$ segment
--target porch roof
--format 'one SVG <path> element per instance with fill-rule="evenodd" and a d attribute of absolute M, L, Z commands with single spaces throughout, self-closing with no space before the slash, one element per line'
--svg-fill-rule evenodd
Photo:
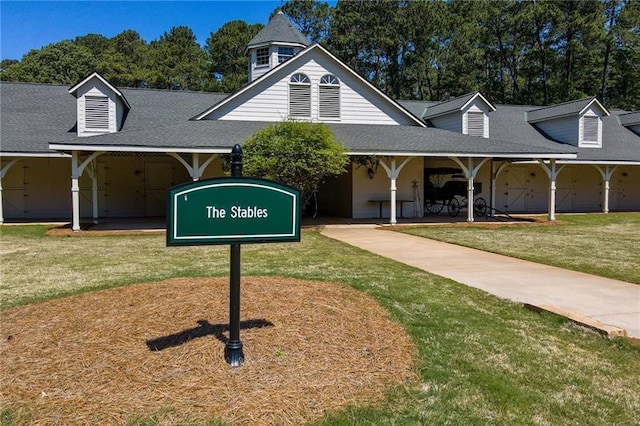
<path fill-rule="evenodd" d="M 524 158 L 575 158 L 575 148 L 565 145 L 558 145 L 549 141 L 546 146 L 533 146 L 490 138 L 475 137 L 439 129 L 403 126 L 353 124 L 327 124 L 338 140 L 342 143 L 349 154 L 356 155 L 462 156 Z M 200 120 L 183 122 L 150 128 L 138 129 L 87 138 L 76 138 L 52 143 L 50 148 L 64 151 L 69 150 L 132 152 L 194 152 L 227 153 L 234 144 L 243 142 L 257 131 L 273 123 L 265 122 Z"/>

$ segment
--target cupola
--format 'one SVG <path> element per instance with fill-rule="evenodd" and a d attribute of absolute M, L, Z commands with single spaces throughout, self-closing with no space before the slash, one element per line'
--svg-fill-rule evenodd
<path fill-rule="evenodd" d="M 251 82 L 290 58 L 309 45 L 309 41 L 285 16 L 282 11 L 278 11 L 274 16 L 253 38 L 247 45 L 249 60 L 248 80 Z"/>

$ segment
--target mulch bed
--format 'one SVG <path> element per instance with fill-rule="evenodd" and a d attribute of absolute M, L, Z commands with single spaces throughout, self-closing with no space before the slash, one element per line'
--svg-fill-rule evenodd
<path fill-rule="evenodd" d="M 128 286 L 20 307 L 2 313 L 0 339 L 0 405 L 19 421 L 32 424 L 122 424 L 142 418 L 154 418 L 160 425 L 187 422 L 201 423 L 215 417 L 234 424 L 299 424 L 318 419 L 326 413 L 352 405 L 374 404 L 382 400 L 388 387 L 410 384 L 417 379 L 414 364 L 416 353 L 414 345 L 402 327 L 390 320 L 386 311 L 368 296 L 345 286 L 277 277 L 242 277 L 241 338 L 244 346 L 245 364 L 237 369 L 229 367 L 223 359 L 224 343 L 228 337 L 228 278 L 184 278 Z"/>

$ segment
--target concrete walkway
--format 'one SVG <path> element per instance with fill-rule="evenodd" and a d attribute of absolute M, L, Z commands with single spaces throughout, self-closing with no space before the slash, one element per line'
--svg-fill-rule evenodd
<path fill-rule="evenodd" d="M 377 228 L 373 226 L 343 226 L 337 225 L 324 228 L 321 233 L 326 236 L 395 260 L 485 291 L 502 298 L 533 305 L 554 305 L 568 311 L 592 318 L 605 324 L 625 329 L 630 337 L 640 338 L 640 285 L 595 276 L 485 252 L 478 250 Z"/>

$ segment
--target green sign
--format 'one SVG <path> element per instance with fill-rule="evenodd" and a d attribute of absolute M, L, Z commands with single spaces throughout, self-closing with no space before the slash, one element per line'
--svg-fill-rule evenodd
<path fill-rule="evenodd" d="M 193 182 L 173 187 L 168 190 L 167 239 L 167 246 L 184 245 L 228 244 L 300 241 L 300 194 L 297 189 L 268 180 L 238 177 L 217 178 Z"/>

